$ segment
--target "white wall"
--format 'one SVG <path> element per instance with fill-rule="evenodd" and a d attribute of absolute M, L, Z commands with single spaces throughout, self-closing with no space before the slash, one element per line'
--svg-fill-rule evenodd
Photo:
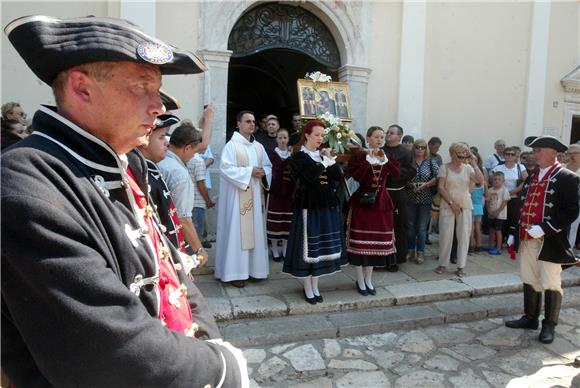
<path fill-rule="evenodd" d="M 524 122 L 531 10 L 530 3 L 513 3 L 491 2 L 487 3 L 430 3 L 428 11 L 427 44 L 425 82 L 424 137 L 439 136 L 443 141 L 443 154 L 447 155 L 448 146 L 454 141 L 466 141 L 471 145 L 477 146 L 484 157 L 493 151 L 494 139 L 503 138 L 510 145 L 519 144 Z"/>
<path fill-rule="evenodd" d="M 378 2 L 373 4 L 370 23 L 371 27 L 369 55 L 369 66 L 372 70 L 369 81 L 367 104 L 367 127 L 377 125 L 386 128 L 397 121 L 398 102 L 401 26 L 401 17 L 402 7 L 400 3 L 392 2 Z M 366 128 L 357 128 L 361 133 L 366 134 Z"/>
<path fill-rule="evenodd" d="M 548 56 L 545 90 L 544 117 L 544 128 L 554 128 L 561 129 L 562 140 L 567 143 L 570 135 L 569 129 L 562 128 L 564 117 L 564 101 L 565 93 L 560 81 L 564 76 L 580 64 L 580 4 L 576 2 L 552 2 Z"/>
<path fill-rule="evenodd" d="M 36 77 L 24 62 L 10 43 L 6 35 L 2 32 L 2 76 L 1 80 L 2 102 L 15 101 L 20 102 L 30 119 L 40 104 L 55 104 L 51 89 Z M 30 15 L 44 15 L 60 17 L 80 17 L 89 15 L 106 16 L 108 12 L 108 4 L 104 2 L 52 2 L 42 1 L 38 2 L 18 1 L 2 1 L 2 29 L 11 21 L 19 17 Z"/>
<path fill-rule="evenodd" d="M 483 154 L 491 153 L 494 139 L 502 137 L 510 144 L 518 144 L 521 140 L 525 118 L 533 3 L 529 2 L 429 2 L 427 7 L 424 90 L 423 99 L 422 137 L 438 135 L 444 140 L 443 150 L 453 141 L 464 140 L 480 147 Z M 340 4 L 325 2 L 316 7 L 304 2 L 306 8 L 329 11 L 326 20 L 351 31 L 342 32 L 335 26 L 333 32 L 345 35 L 343 52 L 345 57 L 371 69 L 368 87 L 366 125 L 379 125 L 385 127 L 399 120 L 398 113 L 402 16 L 402 2 L 380 1 L 367 4 L 369 10 L 356 3 Z M 544 126 L 562 131 L 564 92 L 559 80 L 580 62 L 579 6 L 577 2 L 553 1 L 550 17 L 550 31 L 545 84 Z M 176 1 L 156 0 L 156 36 L 178 47 L 193 51 L 213 48 L 202 45 L 212 41 L 212 32 L 226 25 L 233 25 L 240 12 L 254 1 L 224 2 L 219 6 L 232 11 L 222 15 L 223 24 L 211 26 L 200 17 L 204 3 L 196 1 Z M 40 103 L 53 103 L 52 91 L 33 75 L 3 35 L 2 40 L 2 101 L 18 100 L 28 113 L 33 113 Z M 68 17 L 92 15 L 101 16 L 118 16 L 121 10 L 120 2 L 103 0 L 99 2 L 50 2 L 2 1 L 2 26 L 22 15 L 40 14 Z M 164 89 L 178 98 L 184 106 L 178 115 L 198 121 L 203 104 L 203 76 L 164 76 Z M 221 47 L 227 47 L 227 42 L 221 42 Z M 362 133 L 367 128 L 355 128 Z M 361 57 L 366 55 L 366 64 Z"/>

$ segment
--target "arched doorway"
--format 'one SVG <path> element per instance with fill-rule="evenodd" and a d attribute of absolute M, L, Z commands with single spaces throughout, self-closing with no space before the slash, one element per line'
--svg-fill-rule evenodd
<path fill-rule="evenodd" d="M 242 15 L 233 28 L 228 41 L 228 49 L 233 51 L 230 61 L 228 74 L 227 109 L 228 140 L 235 125 L 235 116 L 242 108 L 254 111 L 256 115 L 273 113 L 279 117 L 282 126 L 289 127 L 292 114 L 298 111 L 298 98 L 296 88 L 296 80 L 303 77 L 307 72 L 318 71 L 331 75 L 334 80 L 338 79 L 338 70 L 340 66 L 340 57 L 338 48 L 331 33 L 321 20 L 308 11 L 298 6 L 275 3 L 265 3 L 251 9 Z"/>

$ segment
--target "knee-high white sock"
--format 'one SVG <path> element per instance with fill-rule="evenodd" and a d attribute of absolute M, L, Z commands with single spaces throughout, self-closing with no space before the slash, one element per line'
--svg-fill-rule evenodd
<path fill-rule="evenodd" d="M 355 269 L 356 267 L 357 282 L 358 286 L 361 290 L 365 290 L 366 289 L 365 282 L 365 278 L 363 272 L 363 267 L 361 266 L 356 266 Z"/>
<path fill-rule="evenodd" d="M 320 292 L 318 288 L 318 283 L 319 277 L 316 277 L 312 276 L 311 278 L 313 294 L 316 296 L 320 296 Z"/>
<path fill-rule="evenodd" d="M 372 283 L 372 280 L 373 266 L 367 266 L 365 267 L 364 268 L 364 281 L 366 285 L 366 287 L 370 289 L 374 289 L 374 287 Z"/>
<path fill-rule="evenodd" d="M 279 250 L 278 243 L 279 239 L 270 239 L 271 245 L 271 250 L 274 258 L 278 258 L 279 256 Z"/>
<path fill-rule="evenodd" d="M 308 276 L 303 279 L 304 289 L 305 293 L 308 298 L 312 298 L 314 297 L 312 285 L 312 276 Z"/>

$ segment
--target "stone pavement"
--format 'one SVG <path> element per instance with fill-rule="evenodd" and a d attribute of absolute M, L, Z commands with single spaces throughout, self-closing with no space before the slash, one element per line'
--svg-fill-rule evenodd
<path fill-rule="evenodd" d="M 495 387 L 580 387 L 580 368 L 574 365 L 574 357 L 580 355 L 580 311 L 576 308 L 563 308 L 554 343 L 545 346 L 537 341 L 539 331 L 508 329 L 503 325 L 504 318 L 490 318 L 474 321 L 431 326 L 417 330 L 398 330 L 363 336 L 302 341 L 243 349 L 248 363 L 248 369 L 252 387 L 332 388 L 347 387 L 452 387 L 456 388 Z"/>
<path fill-rule="evenodd" d="M 518 273 L 518 262 L 510 260 L 507 254 L 493 256 L 486 253 L 471 254 L 466 267 L 467 277 L 457 278 L 452 272 L 456 266 L 451 265 L 447 274 L 439 275 L 432 272 L 437 265 L 437 236 L 433 235 L 433 245 L 427 246 L 425 263 L 418 265 L 414 263 L 404 263 L 397 274 L 375 269 L 374 284 L 378 295 L 365 297 L 356 292 L 354 282 L 355 277 L 354 268 L 346 266 L 342 272 L 320 278 L 320 288 L 325 302 L 313 306 L 305 302 L 302 295 L 302 287 L 299 281 L 281 272 L 281 263 L 270 262 L 270 279 L 248 282 L 246 288 L 240 289 L 216 281 L 211 274 L 196 276 L 196 283 L 206 298 L 226 339 L 239 346 L 250 346 L 299 341 L 309 339 L 337 338 L 456 322 L 469 321 L 521 313 L 523 308 L 521 289 L 522 285 Z M 565 287 L 564 307 L 580 307 L 580 266 L 563 271 L 563 283 Z M 204 271 L 211 272 L 211 263 Z"/>

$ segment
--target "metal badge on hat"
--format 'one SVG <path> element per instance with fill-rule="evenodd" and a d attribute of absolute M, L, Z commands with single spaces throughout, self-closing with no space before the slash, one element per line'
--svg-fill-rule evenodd
<path fill-rule="evenodd" d="M 150 63 L 158 65 L 164 64 L 173 61 L 173 52 L 169 46 L 161 44 L 152 42 L 144 42 L 139 45 L 137 49 L 138 55 L 144 60 Z"/>

